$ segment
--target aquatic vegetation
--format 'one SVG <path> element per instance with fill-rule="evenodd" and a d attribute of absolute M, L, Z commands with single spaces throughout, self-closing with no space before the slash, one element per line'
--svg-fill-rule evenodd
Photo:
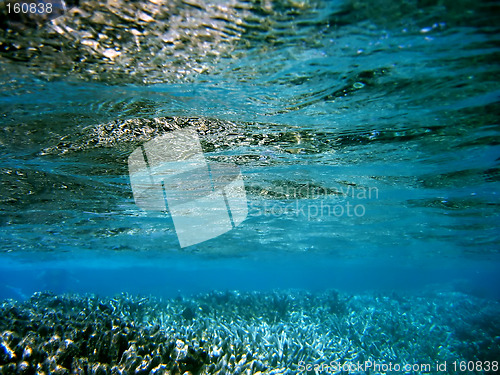
<path fill-rule="evenodd" d="M 213 292 L 186 298 L 164 299 L 153 297 L 134 297 L 124 294 L 114 298 L 37 293 L 24 303 L 5 301 L 0 307 L 0 369 L 2 374 L 50 373 L 55 374 L 137 374 L 297 374 L 301 363 L 340 363 L 370 362 L 409 364 L 441 363 L 445 361 L 494 361 L 500 353 L 497 319 L 485 326 L 485 319 L 500 315 L 500 304 L 456 293 L 420 296 L 382 295 L 347 295 L 334 291 L 318 293 L 287 291 L 265 293 Z"/>

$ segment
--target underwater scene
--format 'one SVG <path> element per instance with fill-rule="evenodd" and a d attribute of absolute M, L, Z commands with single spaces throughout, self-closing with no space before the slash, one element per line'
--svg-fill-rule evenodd
<path fill-rule="evenodd" d="M 500 374 L 500 1 L 483 0 L 1 0 L 0 15 L 0 374 L 170 375 L 339 374 Z"/>

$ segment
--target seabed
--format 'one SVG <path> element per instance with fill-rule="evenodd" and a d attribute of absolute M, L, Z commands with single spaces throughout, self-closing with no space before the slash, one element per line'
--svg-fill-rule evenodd
<path fill-rule="evenodd" d="M 472 362 L 482 364 L 483 368 L 466 373 L 495 373 L 484 369 L 487 363 L 491 370 L 500 357 L 500 303 L 456 292 L 422 294 L 405 296 L 394 293 L 350 295 L 333 290 L 317 293 L 293 290 L 269 292 L 214 292 L 170 299 L 132 296 L 125 294 L 112 298 L 87 295 L 36 293 L 25 302 L 5 300 L 0 306 L 0 374 L 6 374 L 251 374 L 375 374 L 390 373 L 413 374 L 421 373 L 442 374 L 444 365 L 448 374 L 461 373 L 460 364 Z"/>

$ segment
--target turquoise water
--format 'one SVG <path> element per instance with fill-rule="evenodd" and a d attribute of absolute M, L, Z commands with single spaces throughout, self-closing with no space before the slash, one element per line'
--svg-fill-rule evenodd
<path fill-rule="evenodd" d="M 456 293 L 492 303 L 500 298 L 499 219 L 499 58 L 498 1 L 288 1 L 160 2 L 82 1 L 56 19 L 15 19 L 2 8 L 0 39 L 0 211 L 0 297 L 24 301 L 35 292 L 94 293 L 107 298 L 123 292 L 167 298 L 217 291 L 263 292 L 301 290 L 319 294 L 332 288 L 354 296 L 366 293 L 396 293 L 409 296 L 431 293 Z M 206 161 L 232 163 L 240 168 L 248 206 L 248 218 L 234 229 L 202 243 L 181 249 L 170 212 L 145 212 L 135 203 L 126 160 L 134 150 L 160 134 L 172 131 L 172 126 L 196 128 Z M 484 353 L 498 349 L 498 340 Z"/>

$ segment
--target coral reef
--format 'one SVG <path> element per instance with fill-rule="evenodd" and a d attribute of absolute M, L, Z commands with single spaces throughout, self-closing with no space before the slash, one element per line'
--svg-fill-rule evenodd
<path fill-rule="evenodd" d="M 218 374 L 294 374 L 302 372 L 300 363 L 348 363 L 372 361 L 406 364 L 465 360 L 478 361 L 494 361 L 500 357 L 500 343 L 498 336 L 500 303 L 475 298 L 459 293 L 436 294 L 423 296 L 371 295 L 348 296 L 332 291 L 315 294 L 297 291 L 264 293 L 213 292 L 188 298 L 182 297 L 164 300 L 156 297 L 135 297 L 124 294 L 115 298 L 37 293 L 22 304 L 8 299 L 0 305 L 0 374 L 6 374 Z"/>

